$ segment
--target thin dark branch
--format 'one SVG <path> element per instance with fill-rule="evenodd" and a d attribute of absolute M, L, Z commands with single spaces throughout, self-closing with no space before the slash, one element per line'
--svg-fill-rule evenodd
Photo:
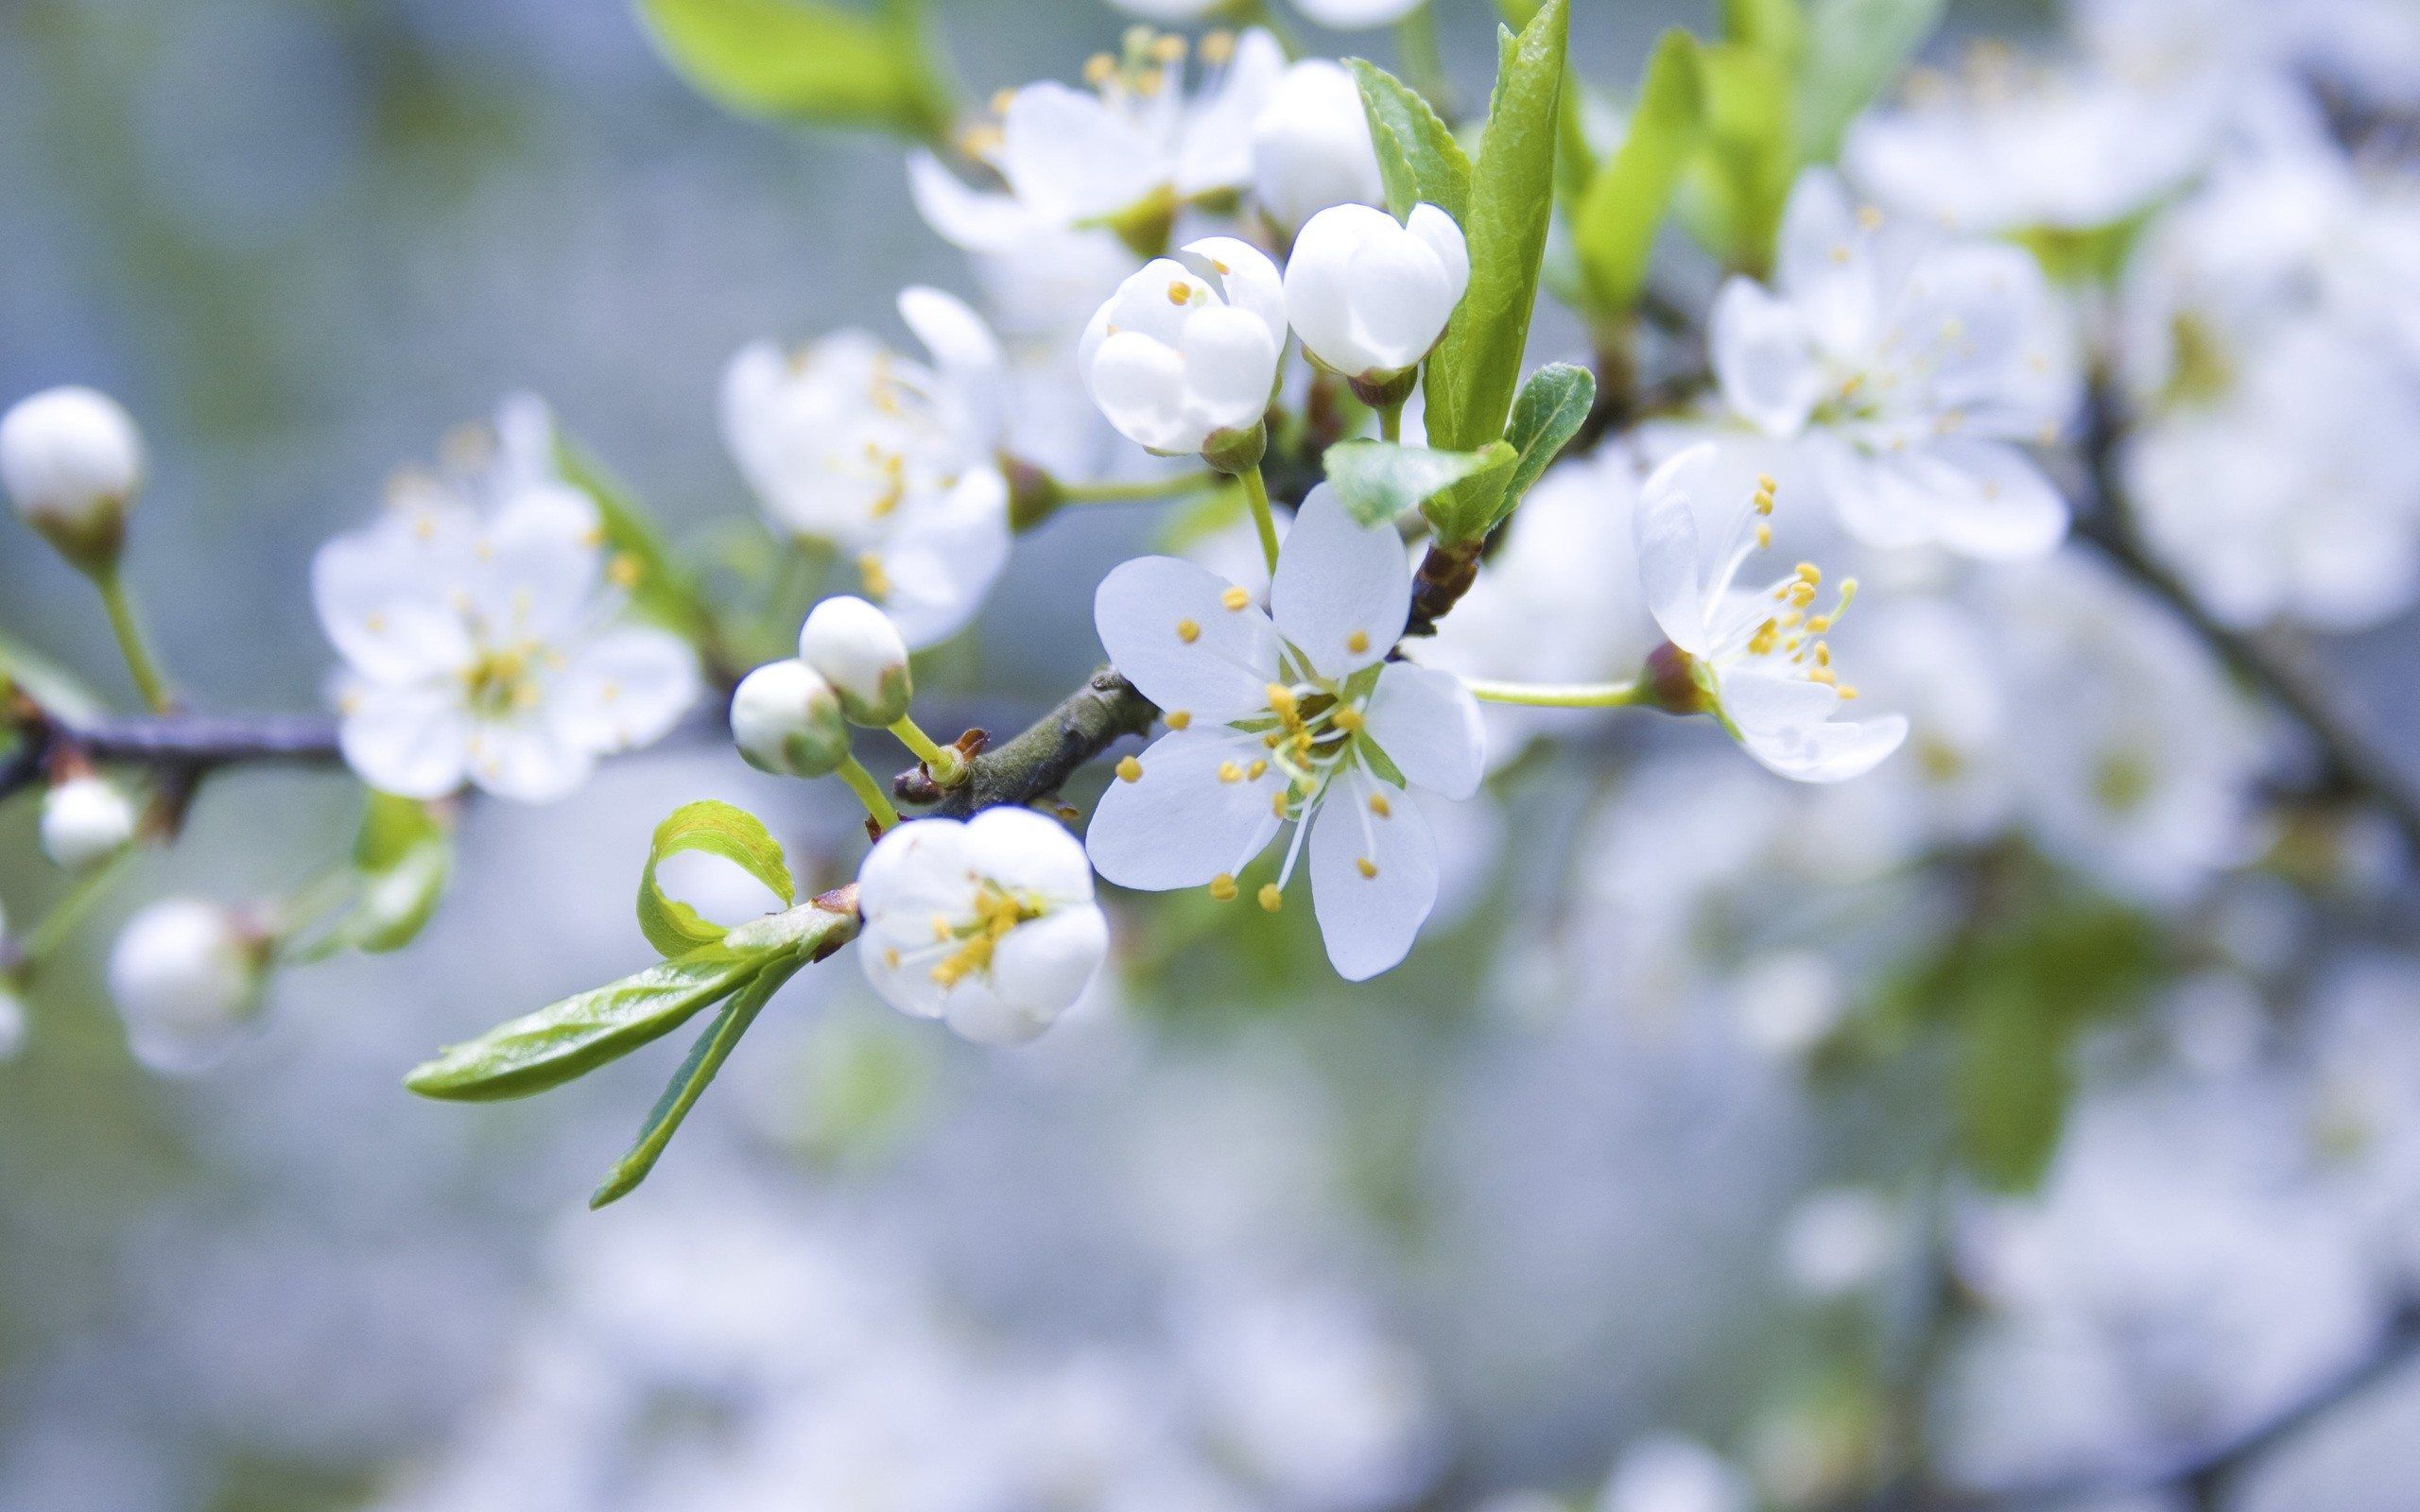
<path fill-rule="evenodd" d="M 935 802 L 934 814 L 962 816 L 986 807 L 1027 803 L 1055 794 L 1071 775 L 1123 737 L 1144 733 L 1160 711 L 1111 667 L 1098 669 L 1080 689 L 1018 735 L 973 759 L 967 780 L 935 798 L 921 766 L 903 773 L 895 785 L 904 799 Z"/>
<path fill-rule="evenodd" d="M 2117 452 L 2121 431 L 2115 400 L 2097 386 L 2090 404 L 2084 457 L 2098 507 L 2081 519 L 2077 531 L 2125 574 L 2169 607 L 2243 681 L 2304 727 L 2321 762 L 2323 785 L 2330 793 L 2367 800 L 2390 817 L 2415 854 L 2420 854 L 2420 799 L 2402 771 L 2333 696 L 2322 676 L 2279 646 L 2215 618 L 2184 579 L 2151 555 L 2137 535 L 2117 471 Z"/>

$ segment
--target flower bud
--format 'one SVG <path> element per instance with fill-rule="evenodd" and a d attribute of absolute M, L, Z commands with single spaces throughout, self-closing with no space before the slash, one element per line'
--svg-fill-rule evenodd
<path fill-rule="evenodd" d="M 112 855 L 131 839 L 138 822 L 134 805 L 117 786 L 103 778 L 89 774 L 72 777 L 47 790 L 40 818 L 40 839 L 44 851 L 56 865 L 73 869 L 82 869 Z"/>
<path fill-rule="evenodd" d="M 1340 64 L 1316 58 L 1294 64 L 1282 78 L 1253 124 L 1252 139 L 1254 193 L 1261 208 L 1277 226 L 1290 231 L 1303 225 L 1320 211 L 1342 203 L 1383 204 L 1384 188 L 1371 131 L 1357 83 Z"/>
<path fill-rule="evenodd" d="M 1297 237 L 1284 280 L 1287 316 L 1307 352 L 1321 365 L 1348 378 L 1381 382 L 1418 365 L 1435 345 L 1468 286 L 1469 262 L 1463 234 L 1449 214 L 1426 202 L 1414 208 L 1408 223 L 1399 223 L 1387 212 L 1359 204 L 1334 205 L 1313 216 Z"/>
<path fill-rule="evenodd" d="M 140 436 L 130 417 L 115 401 L 89 387 L 61 386 L 28 396 L 0 417 L 0 481 L 26 522 L 82 571 L 95 572 L 110 566 L 123 546 L 127 507 L 142 480 L 144 458 Z"/>
<path fill-rule="evenodd" d="M 849 734 L 839 700 L 830 683 L 805 663 L 792 658 L 758 667 L 740 681 L 730 705 L 730 724 L 738 750 L 751 765 L 772 775 L 812 778 L 833 773 L 849 754 Z"/>
<path fill-rule="evenodd" d="M 890 726 L 908 713 L 912 694 L 908 650 L 900 633 L 884 611 L 860 597 L 839 596 L 820 602 L 806 618 L 800 639 L 800 660 L 831 685 L 847 718 L 856 724 L 877 728 Z"/>
<path fill-rule="evenodd" d="M 5 979 L 0 979 L 0 1063 L 13 1058 L 24 1044 L 26 1034 L 26 1022 L 23 1003 L 16 988 Z"/>
<path fill-rule="evenodd" d="M 134 916 L 119 936 L 107 965 L 107 986 L 128 1030 L 130 1047 L 139 1062 L 164 1074 L 188 1074 L 202 1070 L 228 1051 L 258 1015 L 267 975 L 269 940 L 226 908 L 197 899 L 171 899 L 153 903 Z"/>
<path fill-rule="evenodd" d="M 1166 455 L 1197 454 L 1222 433 L 1245 433 L 1262 421 L 1273 391 L 1287 338 L 1282 282 L 1267 254 L 1236 238 L 1215 237 L 1189 244 L 1178 258 L 1157 258 L 1128 278 L 1096 313 L 1080 342 L 1077 361 L 1087 391 L 1115 428 L 1140 446 Z"/>

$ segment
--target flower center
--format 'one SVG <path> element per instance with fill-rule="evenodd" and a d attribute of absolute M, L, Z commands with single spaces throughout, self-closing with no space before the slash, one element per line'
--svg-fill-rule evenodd
<path fill-rule="evenodd" d="M 541 689 L 537 672 L 545 653 L 534 643 L 524 643 L 511 646 L 484 650 L 461 675 L 466 701 L 475 713 L 489 717 L 500 717 L 526 711 L 540 702 Z"/>
<path fill-rule="evenodd" d="M 968 918 L 959 922 L 938 914 L 933 921 L 937 943 L 957 940 L 959 945 L 930 969 L 931 979 L 946 989 L 972 974 L 989 971 L 996 947 L 1018 924 L 1042 917 L 1046 910 L 1042 900 L 1033 893 L 1013 894 L 988 878 L 979 883 Z"/>
<path fill-rule="evenodd" d="M 1831 609 L 1818 609 L 1825 576 L 1816 563 L 1803 562 L 1749 600 L 1752 607 L 1737 614 L 1715 648 L 1714 660 L 1722 666 L 1756 662 L 1761 670 L 1781 672 L 1833 688 L 1843 700 L 1858 696 L 1856 687 L 1840 682 L 1828 643 L 1821 637 L 1837 626 L 1856 599 L 1858 584 L 1854 577 L 1840 580 Z M 1774 507 L 1776 481 L 1767 474 L 1758 478 L 1756 492 L 1733 539 L 1730 570 L 1721 580 L 1720 593 L 1728 593 L 1730 583 L 1751 555 L 1771 549 L 1772 536 L 1769 519 Z"/>

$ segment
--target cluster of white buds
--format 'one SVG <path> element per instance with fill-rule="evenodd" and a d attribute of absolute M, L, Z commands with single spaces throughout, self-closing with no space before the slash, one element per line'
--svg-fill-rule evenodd
<path fill-rule="evenodd" d="M 145 469 L 144 448 L 134 421 L 113 399 L 86 387 L 60 387 L 30 395 L 0 416 L 0 479 L 23 518 L 80 570 L 96 574 L 112 567 L 123 548 L 128 509 L 142 482 Z"/>

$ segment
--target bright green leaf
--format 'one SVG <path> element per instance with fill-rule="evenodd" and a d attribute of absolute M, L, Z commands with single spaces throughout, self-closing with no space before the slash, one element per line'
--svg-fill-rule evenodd
<path fill-rule="evenodd" d="M 1842 136 L 1857 115 L 1884 92 L 1942 21 L 1947 0 L 1815 0 L 1808 18 L 1806 54 L 1797 104 L 1797 144 L 1803 162 L 1829 162 L 1837 155 Z"/>
<path fill-rule="evenodd" d="M 638 9 L 670 65 L 709 99 L 742 113 L 821 124 L 876 127 L 935 141 L 946 134 L 952 112 L 917 6 L 892 3 L 867 9 L 828 0 L 637 0 Z"/>
<path fill-rule="evenodd" d="M 1688 32 L 1675 27 L 1666 32 L 1651 58 L 1628 131 L 1619 148 L 1595 176 L 1574 213 L 1574 236 L 1591 311 L 1607 315 L 1629 311 L 1644 285 L 1654 240 L 1683 175 L 1703 139 L 1705 104 L 1698 43 Z"/>
<path fill-rule="evenodd" d="M 729 860 L 773 892 L 786 908 L 795 902 L 795 886 L 780 845 L 754 815 L 717 800 L 704 800 L 688 804 L 666 817 L 656 829 L 640 883 L 636 911 L 647 939 L 665 956 L 675 956 L 723 938 L 729 928 L 702 919 L 693 907 L 664 893 L 655 875 L 661 861 L 684 851 L 705 852 Z"/>
<path fill-rule="evenodd" d="M 1518 36 L 1503 33 L 1494 100 L 1472 180 L 1469 213 L 1462 222 L 1472 265 L 1468 289 L 1427 366 L 1426 423 L 1429 438 L 1448 450 L 1476 451 L 1501 437 L 1520 372 L 1552 215 L 1554 176 L 1567 38 L 1568 0 L 1548 0 Z"/>
<path fill-rule="evenodd" d="M 631 1149 L 618 1161 L 591 1196 L 591 1210 L 599 1209 L 628 1194 L 646 1179 L 675 1133 L 762 1008 L 804 963 L 795 959 L 774 962 L 747 986 L 733 995 L 692 1048 L 647 1118 Z"/>
<path fill-rule="evenodd" d="M 1784 204 L 1794 180 L 1797 159 L 1792 135 L 1791 77 L 1774 57 L 1753 47 L 1728 43 L 1700 50 L 1706 102 L 1706 149 L 1701 158 L 1698 204 L 1700 235 L 1736 269 L 1759 274 L 1770 266 Z"/>
<path fill-rule="evenodd" d="M 1754 49 L 1773 59 L 1788 73 L 1795 74 L 1806 52 L 1808 25 L 1803 0 L 1721 0 L 1722 35 L 1725 41 Z"/>
<path fill-rule="evenodd" d="M 1568 364 L 1550 364 L 1531 375 L 1516 398 L 1505 438 L 1519 457 L 1506 484 L 1506 510 L 1515 506 L 1584 422 L 1595 401 L 1597 383 L 1589 370 Z"/>
<path fill-rule="evenodd" d="M 1491 452 L 1461 453 L 1378 440 L 1351 440 L 1331 445 L 1322 455 L 1327 477 L 1351 515 L 1365 524 L 1389 523 L 1466 479 L 1501 464 L 1503 456 Z"/>
<path fill-rule="evenodd" d="M 1443 544 L 1456 544 L 1483 539 L 1509 513 L 1513 502 L 1506 488 L 1518 461 L 1518 455 L 1510 442 L 1497 439 L 1481 451 L 1482 466 L 1466 478 L 1431 498 L 1422 509 L 1437 541 Z"/>
<path fill-rule="evenodd" d="M 372 790 L 352 855 L 358 891 L 351 905 L 329 925 L 322 951 L 348 948 L 372 954 L 391 952 L 414 940 L 434 913 L 451 878 L 452 839 L 425 804 Z"/>
<path fill-rule="evenodd" d="M 1376 149 L 1389 209 L 1399 219 L 1408 217 L 1413 206 L 1424 201 L 1437 205 L 1461 222 L 1468 213 L 1472 166 L 1460 143 L 1423 95 L 1365 59 L 1347 59 L 1346 63 L 1357 82 Z"/>

